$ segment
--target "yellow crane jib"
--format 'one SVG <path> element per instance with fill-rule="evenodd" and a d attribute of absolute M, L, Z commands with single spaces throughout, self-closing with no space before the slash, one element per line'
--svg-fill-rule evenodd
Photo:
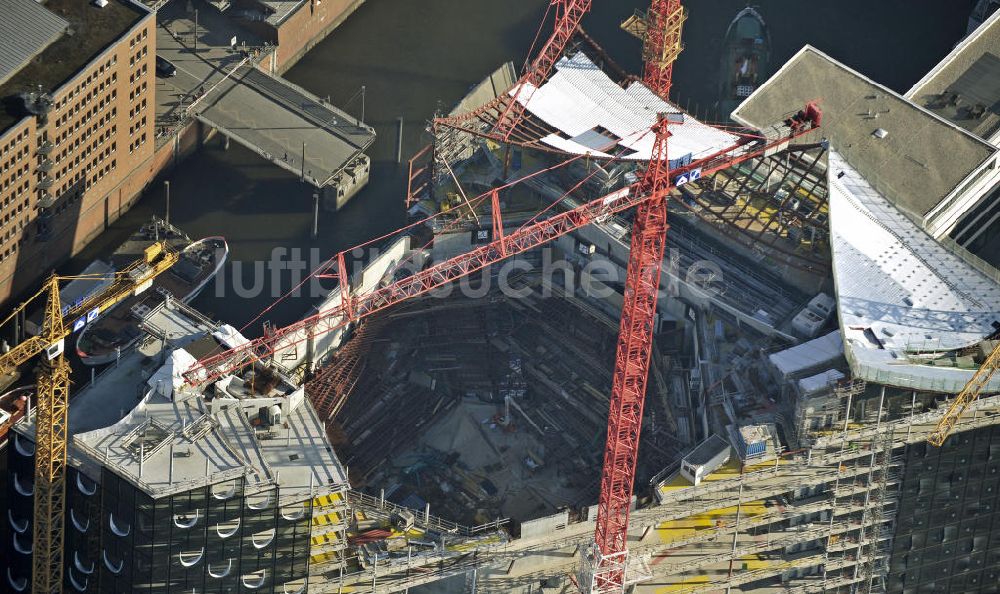
<path fill-rule="evenodd" d="M 29 337 L 0 356 L 0 375 L 10 374 L 32 358 L 44 351 L 50 360 L 62 353 L 64 339 L 71 333 L 77 331 L 119 302 L 132 295 L 138 294 L 149 288 L 155 278 L 178 261 L 179 254 L 162 241 L 151 245 L 145 249 L 143 256 L 122 270 L 115 273 L 111 284 L 76 303 L 59 307 L 60 323 L 56 325 L 49 319 L 54 313 L 47 308 L 42 330 L 38 335 Z M 44 295 L 48 301 L 55 299 L 54 303 L 59 304 L 59 284 L 64 281 L 79 280 L 104 281 L 108 279 L 105 275 L 52 276 L 45 283 L 41 289 L 16 308 L 0 325 L 4 325 Z M 69 320 L 69 324 L 62 324 L 63 320 Z M 59 330 L 52 331 L 57 325 Z"/>
<path fill-rule="evenodd" d="M 978 399 L 997 371 L 1000 367 L 1000 341 L 995 347 L 954 400 L 927 440 L 931 444 L 938 447 L 942 445 L 954 429 L 966 409 Z"/>

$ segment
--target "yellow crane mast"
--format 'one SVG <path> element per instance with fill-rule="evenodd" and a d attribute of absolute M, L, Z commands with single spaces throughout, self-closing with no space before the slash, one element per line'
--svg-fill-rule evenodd
<path fill-rule="evenodd" d="M 931 444 L 938 447 L 942 446 L 967 408 L 977 400 L 1000 366 L 1000 341 L 954 400 L 927 440 Z"/>
<path fill-rule="evenodd" d="M 41 290 L 18 307 L 0 325 L 5 324 L 41 296 L 47 296 L 40 334 L 28 338 L 0 356 L 0 373 L 11 373 L 35 356 L 44 353 L 36 372 L 34 518 L 33 527 L 32 592 L 36 594 L 58 594 L 62 592 L 65 497 L 65 469 L 67 458 L 67 433 L 70 368 L 63 355 L 65 339 L 74 327 L 79 327 L 126 298 L 148 289 L 154 278 L 177 262 L 179 255 L 161 241 L 146 248 L 143 257 L 116 274 L 111 284 L 77 305 L 64 310 L 60 301 L 59 282 L 67 280 L 104 280 L 103 276 L 50 276 Z M 64 320 L 74 320 L 69 330 Z"/>

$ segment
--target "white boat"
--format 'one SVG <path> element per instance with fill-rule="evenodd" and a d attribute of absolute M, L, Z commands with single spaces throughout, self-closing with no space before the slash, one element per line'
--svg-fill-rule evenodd
<path fill-rule="evenodd" d="M 132 296 L 113 307 L 83 329 L 77 340 L 76 350 L 83 364 L 94 366 L 112 362 L 123 352 L 135 345 L 141 335 L 138 324 L 142 318 L 168 296 L 186 303 L 192 301 L 222 269 L 228 258 L 230 248 L 222 236 L 212 236 L 192 243 L 183 249 L 177 262 L 172 267 L 155 278 L 151 288 L 138 295 Z"/>

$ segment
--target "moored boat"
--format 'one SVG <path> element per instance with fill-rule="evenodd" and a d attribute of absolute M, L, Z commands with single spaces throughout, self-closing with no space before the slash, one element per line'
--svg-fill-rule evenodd
<path fill-rule="evenodd" d="M 767 26 L 757 9 L 753 7 L 747 7 L 740 11 L 729 25 L 723 45 L 719 107 L 719 115 L 726 120 L 740 103 L 752 94 L 767 77 L 771 52 L 771 42 Z"/>
<path fill-rule="evenodd" d="M 146 314 L 168 297 L 187 303 L 194 300 L 223 267 L 228 258 L 229 249 L 224 237 L 212 236 L 192 243 L 183 249 L 177 262 L 168 270 L 155 278 L 150 289 L 126 299 L 83 329 L 77 340 L 76 351 L 82 362 L 87 365 L 100 365 L 114 361 L 122 352 L 135 345 L 141 333 L 137 324 Z"/>

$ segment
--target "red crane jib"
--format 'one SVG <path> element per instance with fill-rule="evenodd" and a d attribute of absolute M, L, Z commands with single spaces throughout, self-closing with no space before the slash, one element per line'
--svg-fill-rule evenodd
<path fill-rule="evenodd" d="M 498 118 L 493 131 L 506 141 L 512 132 L 522 121 L 526 107 L 519 99 L 528 84 L 532 89 L 536 88 L 546 80 L 552 69 L 563 53 L 592 4 L 592 0 L 552 0 L 552 4 L 556 7 L 556 13 L 554 30 L 515 87 L 513 95 Z M 530 90 L 529 96 L 525 98 L 524 104 L 530 99 Z"/>
<path fill-rule="evenodd" d="M 323 310 L 298 322 L 271 332 L 266 336 L 252 340 L 241 346 L 201 359 L 183 374 L 188 385 L 198 385 L 215 380 L 258 359 L 271 355 L 279 345 L 283 348 L 292 347 L 306 340 L 340 328 L 396 304 L 452 282 L 511 256 L 540 246 L 560 236 L 590 224 L 601 217 L 629 209 L 652 197 L 636 192 L 640 182 L 569 210 L 512 231 L 503 238 L 425 269 L 370 293 L 350 296 L 345 302 Z M 703 176 L 730 167 L 775 148 L 809 131 L 801 128 L 787 136 L 769 143 L 745 138 L 734 146 L 670 171 L 670 180 L 699 168 Z"/>

